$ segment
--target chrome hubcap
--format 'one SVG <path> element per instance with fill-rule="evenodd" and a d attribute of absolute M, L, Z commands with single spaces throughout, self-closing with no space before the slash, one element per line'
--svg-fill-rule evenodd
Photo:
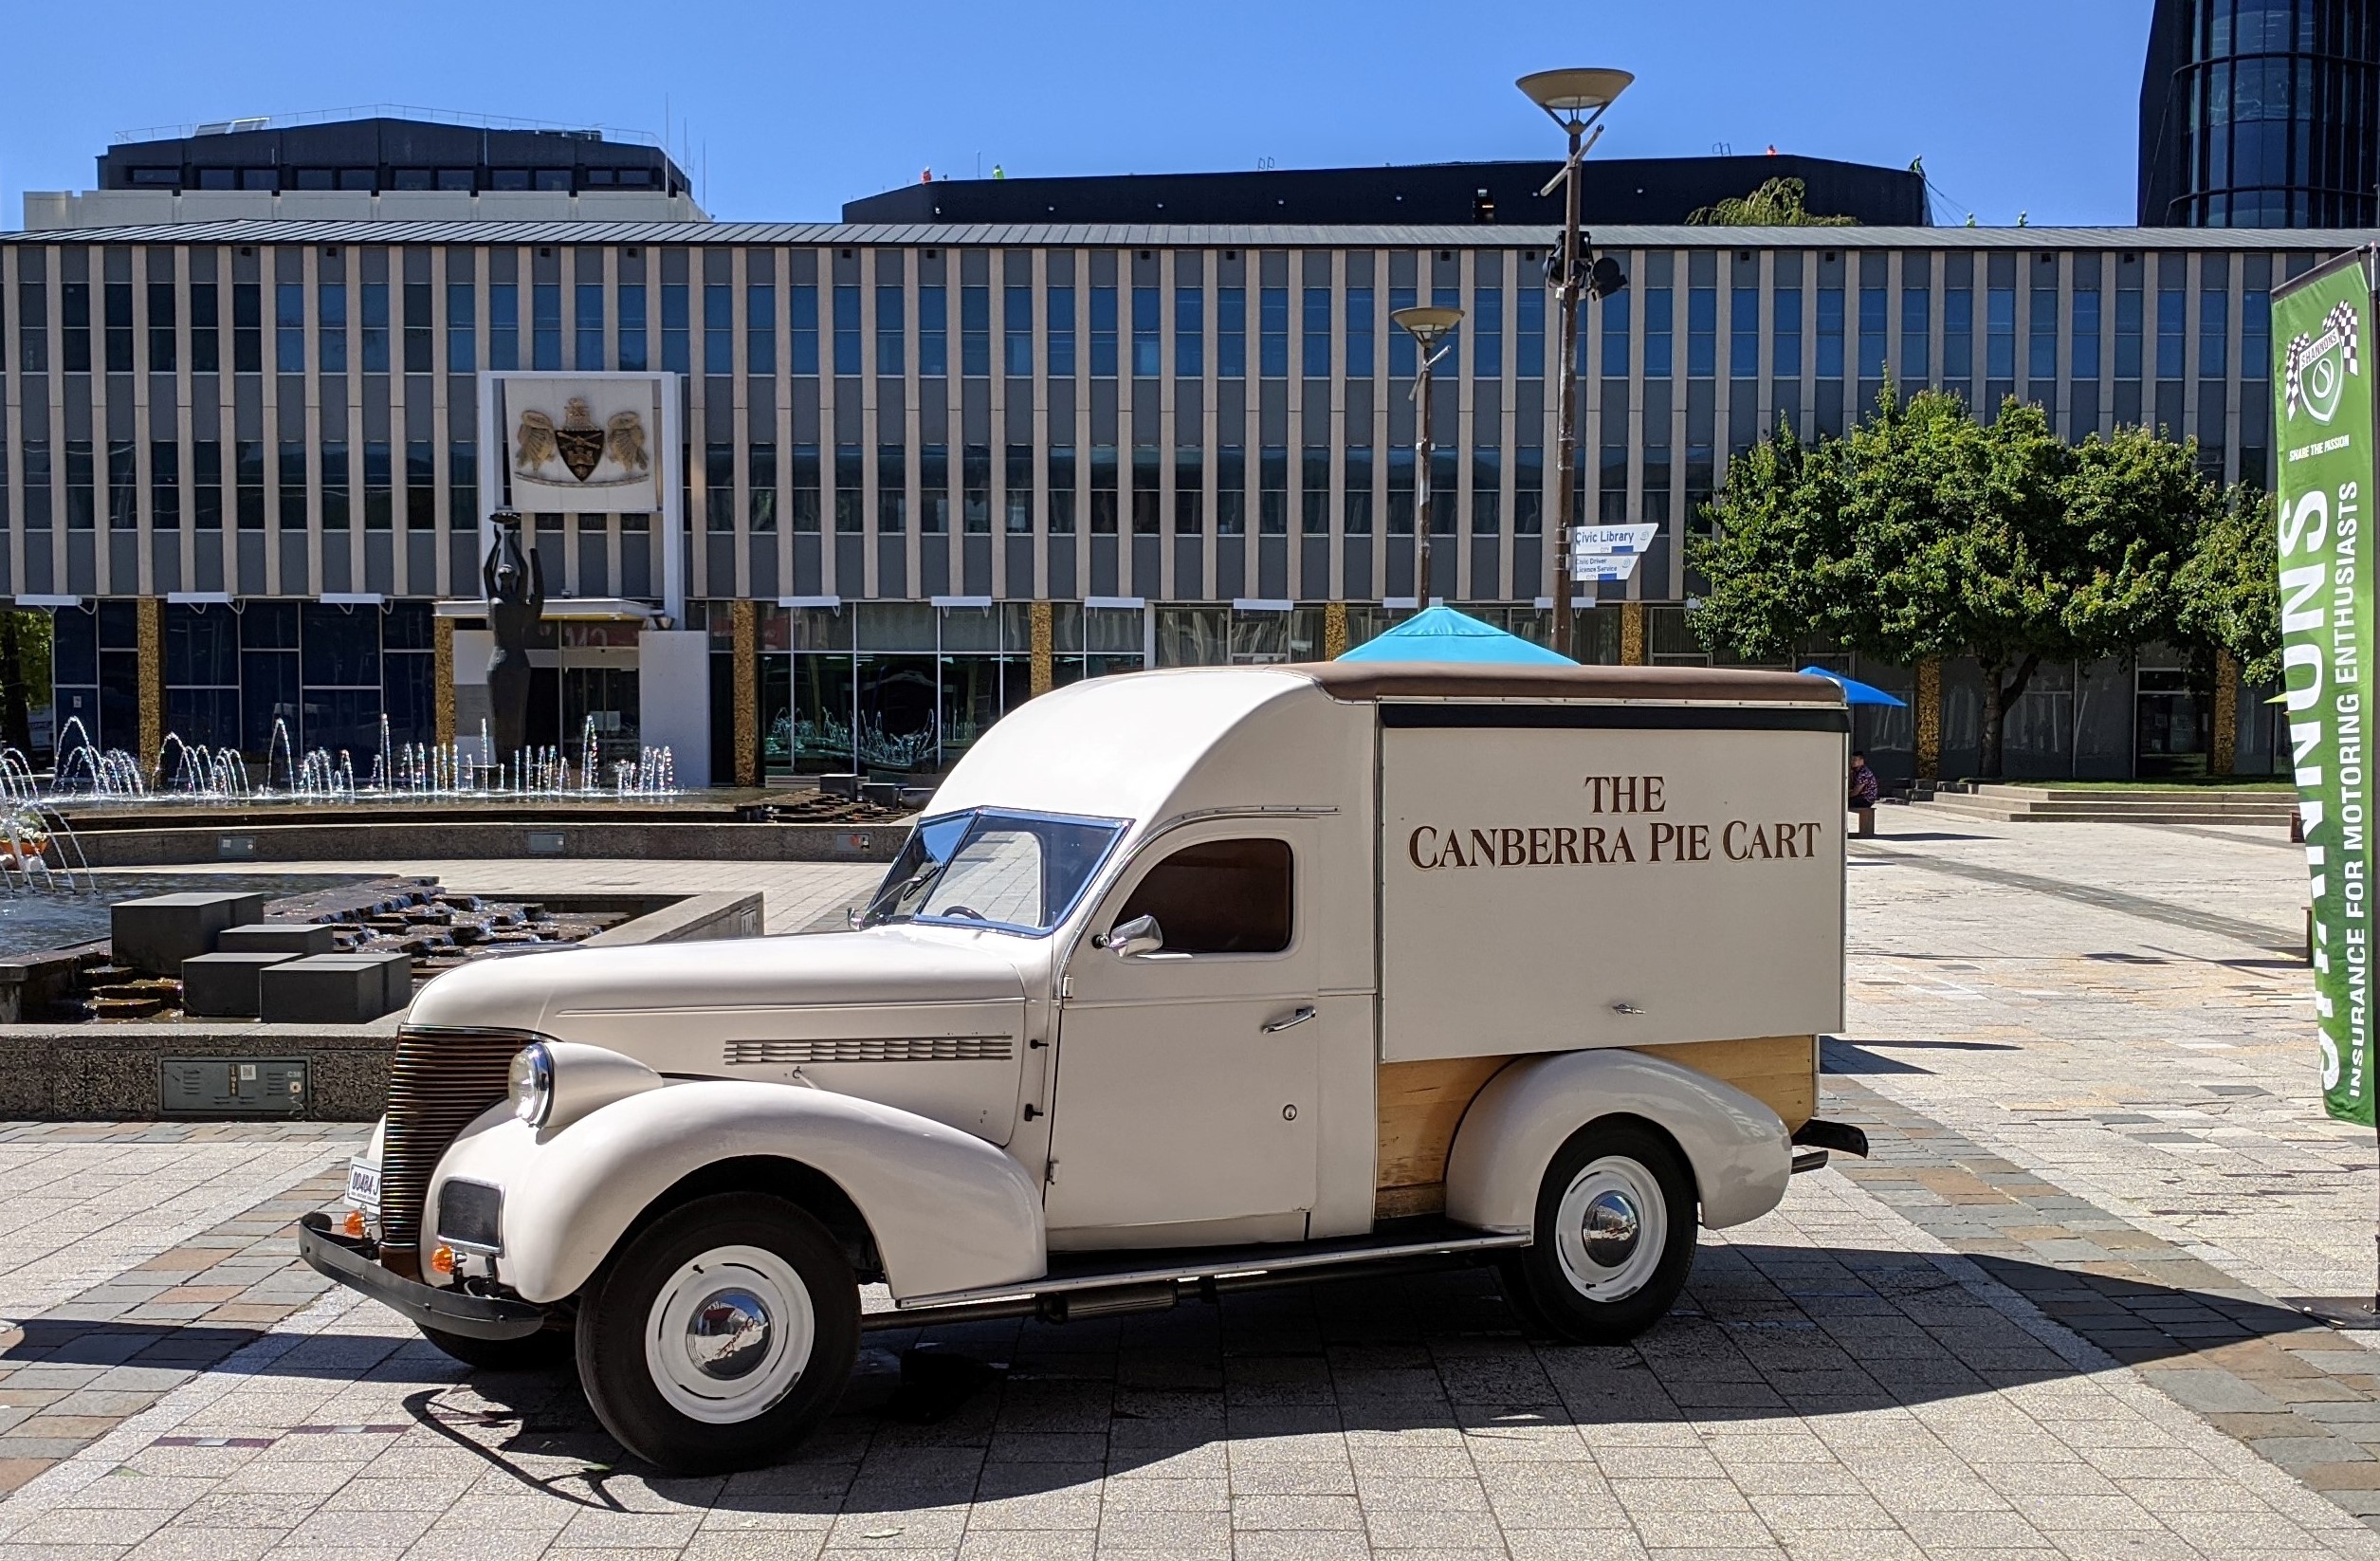
<path fill-rule="evenodd" d="M 771 1331 L 769 1315 L 764 1303 L 745 1289 L 728 1288 L 712 1295 L 696 1307 L 687 1329 L 687 1352 L 699 1370 L 714 1379 L 730 1380 L 749 1375 L 764 1359 Z"/>
<path fill-rule="evenodd" d="M 797 1273 L 778 1253 L 755 1246 L 732 1245 L 707 1250 L 671 1274 L 654 1295 L 644 1327 L 645 1357 L 654 1387 L 671 1408 L 694 1421 L 730 1425 L 755 1419 L 780 1402 L 801 1378 L 815 1344 L 816 1315 L 808 1291 Z"/>
<path fill-rule="evenodd" d="M 1615 1303 L 1635 1295 L 1654 1278 L 1668 1242 L 1670 1213 L 1659 1183 L 1648 1167 L 1628 1156 L 1613 1155 L 1595 1159 L 1578 1172 L 1560 1200 L 1552 1233 L 1554 1251 L 1565 1277 L 1579 1294 L 1590 1301 Z"/>

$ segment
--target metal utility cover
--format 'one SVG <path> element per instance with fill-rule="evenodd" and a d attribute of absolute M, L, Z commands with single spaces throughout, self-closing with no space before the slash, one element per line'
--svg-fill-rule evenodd
<path fill-rule="evenodd" d="M 161 1116 L 290 1117 L 303 1114 L 308 1090 L 308 1064 L 301 1058 L 168 1058 L 159 1063 L 159 1111 Z"/>

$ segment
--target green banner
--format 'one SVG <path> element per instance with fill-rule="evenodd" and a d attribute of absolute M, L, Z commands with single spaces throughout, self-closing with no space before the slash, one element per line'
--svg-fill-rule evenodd
<path fill-rule="evenodd" d="M 2373 251 L 2366 249 L 2337 259 L 2274 290 L 2272 311 L 2279 478 L 2276 491 L 2288 744 L 2295 768 L 2310 881 L 2312 956 L 2326 1108 L 2334 1118 L 2374 1124 L 2371 978 L 2372 850 L 2368 741 L 2372 706 L 2372 542 L 2361 509 L 2374 481 L 2374 399 L 2371 391 Z"/>

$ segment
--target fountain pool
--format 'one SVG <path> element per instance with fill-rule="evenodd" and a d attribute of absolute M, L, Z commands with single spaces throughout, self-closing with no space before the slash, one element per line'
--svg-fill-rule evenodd
<path fill-rule="evenodd" d="M 173 873 L 101 871 L 91 875 L 97 888 L 84 892 L 0 895 L 0 958 L 44 951 L 108 936 L 110 905 L 116 901 L 185 891 L 261 892 L 272 899 L 365 882 L 382 874 Z"/>

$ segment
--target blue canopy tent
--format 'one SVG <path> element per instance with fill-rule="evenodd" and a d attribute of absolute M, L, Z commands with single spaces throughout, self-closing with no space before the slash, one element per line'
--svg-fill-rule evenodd
<path fill-rule="evenodd" d="M 1437 604 L 1338 657 L 1344 661 L 1428 662 L 1576 665 L 1565 656 L 1443 605 Z"/>
<path fill-rule="evenodd" d="M 1820 676 L 1833 682 L 1843 689 L 1847 705 L 1867 705 L 1898 707 L 1906 706 L 1904 701 L 1883 690 L 1822 667 L 1810 666 L 1800 670 L 1803 675 Z"/>

